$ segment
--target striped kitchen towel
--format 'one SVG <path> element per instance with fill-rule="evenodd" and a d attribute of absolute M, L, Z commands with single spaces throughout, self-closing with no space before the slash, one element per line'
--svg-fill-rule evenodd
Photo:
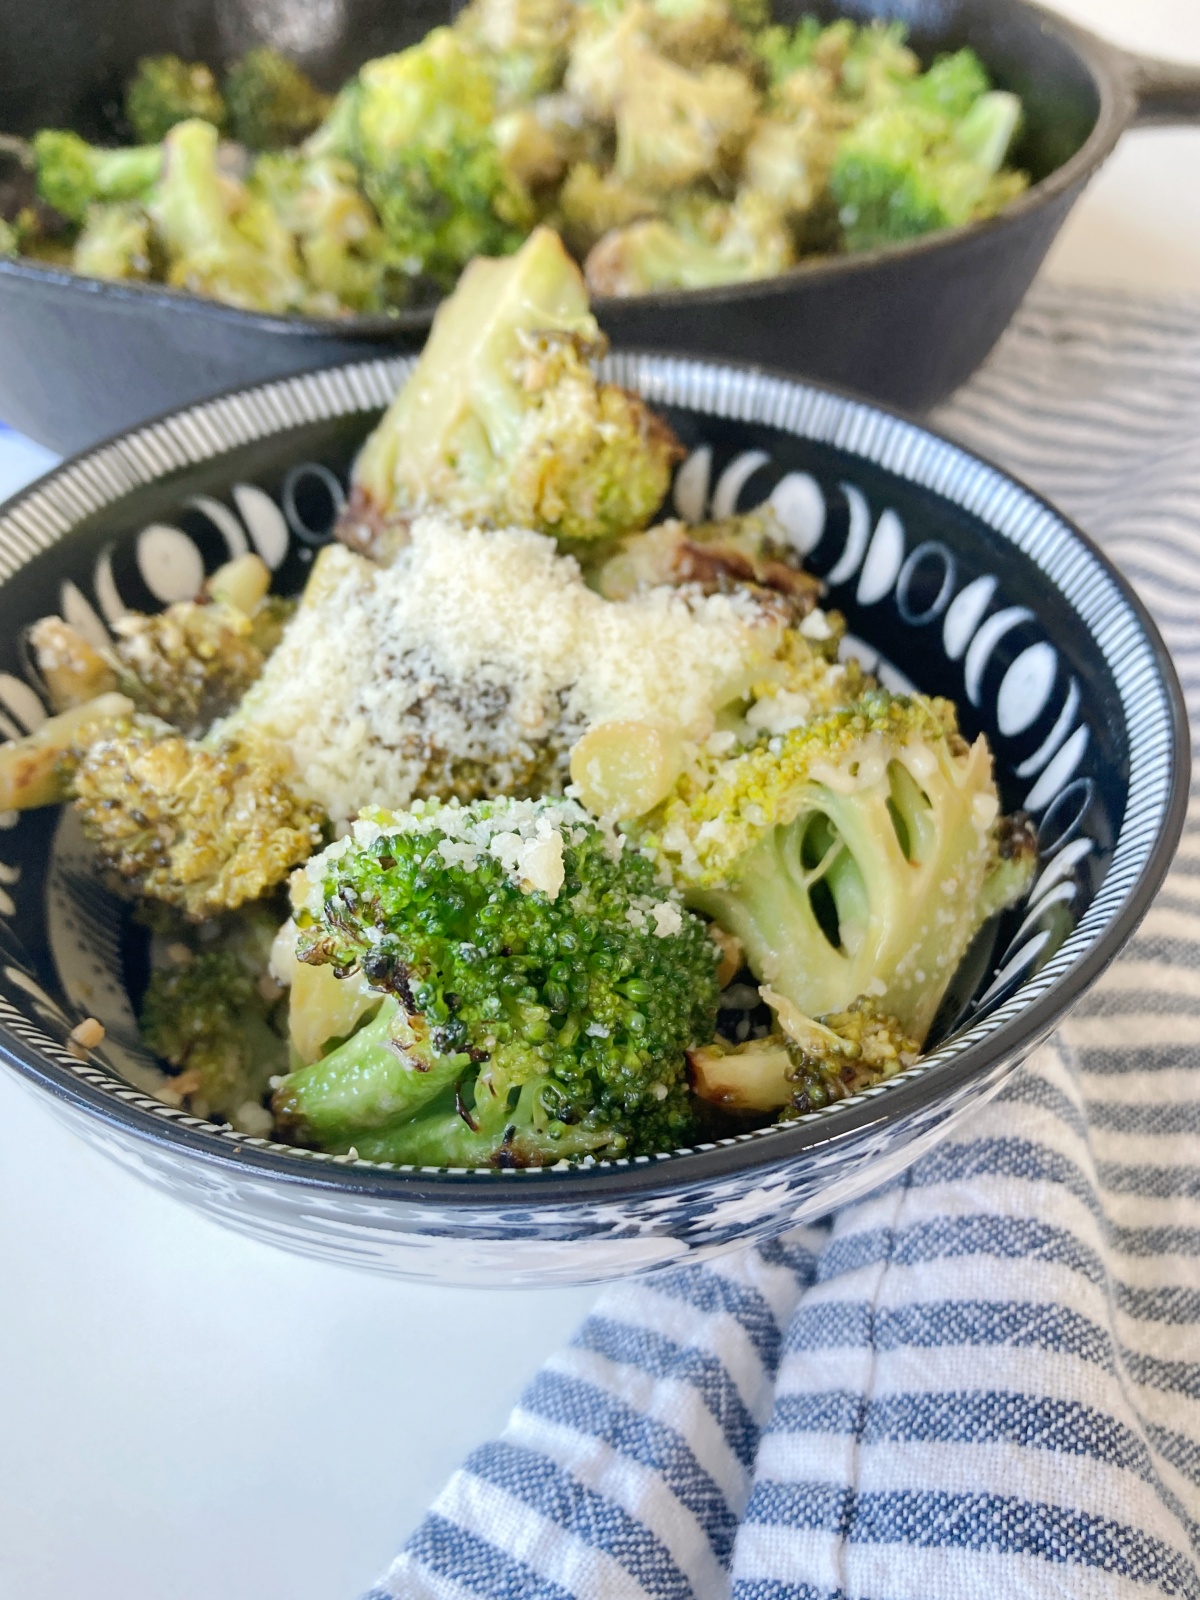
<path fill-rule="evenodd" d="M 480 1447 L 451 1480 L 369 1600 L 692 1600 L 1003 1600 L 1010 1596 L 1200 1595 L 1200 790 L 1194 789 L 1188 829 L 1168 885 L 1125 954 L 1062 1030 L 966 1127 L 894 1182 L 828 1221 L 735 1256 L 605 1292 L 572 1343 L 535 1377 L 501 1437 Z M 1139 587 L 1176 655 L 1194 725 L 1200 723 L 1200 299 L 1149 300 L 1112 293 L 1040 287 L 983 372 L 937 417 L 939 424 L 1033 482 L 1094 534 Z"/>

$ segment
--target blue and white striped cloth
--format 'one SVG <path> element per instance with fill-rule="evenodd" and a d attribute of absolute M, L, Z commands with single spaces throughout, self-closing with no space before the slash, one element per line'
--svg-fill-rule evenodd
<path fill-rule="evenodd" d="M 450 1481 L 370 1600 L 898 1600 L 1168 1594 L 1200 1597 L 1200 789 L 1195 789 L 1187 834 L 1169 883 L 1124 956 L 1063 1029 L 966 1127 L 899 1179 L 823 1224 L 716 1263 L 606 1292 L 573 1341 L 536 1376 L 501 1437 L 479 1448 Z M 1045 491 L 1099 539 L 1139 587 L 1176 654 L 1194 724 L 1200 724 L 1200 299 L 1150 300 L 1064 288 L 1040 288 L 987 367 L 937 420 Z"/>

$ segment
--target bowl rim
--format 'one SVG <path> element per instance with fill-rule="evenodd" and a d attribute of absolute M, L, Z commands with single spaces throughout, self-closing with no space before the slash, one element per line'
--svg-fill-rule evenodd
<path fill-rule="evenodd" d="M 1137 115 L 1133 57 L 1076 23 L 1029 0 L 1016 0 L 1017 6 L 1037 19 L 1044 31 L 1058 35 L 1089 74 L 1097 96 L 1096 118 L 1084 142 L 1064 161 L 1011 201 L 996 215 L 867 250 L 801 260 L 783 272 L 768 277 L 693 289 L 668 289 L 624 297 L 593 296 L 592 305 L 602 323 L 608 308 L 632 308 L 641 314 L 718 306 L 786 293 L 789 288 L 869 271 L 892 262 L 902 263 L 948 246 L 965 245 L 998 232 L 1007 222 L 1034 213 L 1087 180 L 1106 159 Z M 0 258 L 0 279 L 9 276 L 97 296 L 130 309 L 151 305 L 167 311 L 186 309 L 241 327 L 301 338 L 334 338 L 353 341 L 399 339 L 426 334 L 444 297 L 418 308 L 340 317 L 315 316 L 300 312 L 272 313 L 236 307 L 161 283 L 94 279 L 63 266 L 25 257 Z"/>
<path fill-rule="evenodd" d="M 1024 978 L 992 1016 L 972 1025 L 898 1077 L 795 1121 L 651 1156 L 620 1158 L 568 1167 L 436 1169 L 387 1164 L 289 1147 L 212 1124 L 155 1100 L 106 1066 L 57 1043 L 0 997 L 0 1058 L 55 1098 L 146 1144 L 164 1146 L 245 1178 L 280 1180 L 297 1187 L 458 1211 L 573 1205 L 668 1195 L 753 1170 L 764 1177 L 813 1153 L 930 1108 L 953 1086 L 961 1089 L 1022 1058 L 1041 1043 L 1127 942 L 1149 908 L 1173 858 L 1185 821 L 1190 789 L 1190 732 L 1184 697 L 1169 653 L 1145 605 L 1092 539 L 1050 502 L 993 460 L 900 411 L 842 389 L 766 367 L 702 356 L 621 349 L 606 359 L 611 372 L 654 402 L 726 420 L 756 421 L 798 438 L 831 443 L 940 500 L 961 504 L 885 459 L 886 441 L 847 442 L 830 432 L 804 431 L 727 398 L 734 381 L 829 412 L 837 426 L 862 429 L 874 418 L 992 476 L 1092 558 L 1104 579 L 1116 588 L 1147 648 L 1165 701 L 1169 765 L 1156 837 L 1123 896 L 1068 963 L 1030 1000 L 1017 1004 L 1031 979 Z M 263 438 L 383 405 L 414 355 L 397 354 L 354 361 L 228 391 L 128 429 L 57 466 L 0 506 L 0 587 L 30 561 L 62 543 L 79 521 L 179 469 L 212 461 Z M 669 387 L 672 377 L 711 382 L 720 398 L 710 406 L 654 394 L 655 380 Z M 42 508 L 38 535 L 29 504 L 48 493 L 54 509 Z M 1131 819 L 1127 802 L 1109 870 Z M 1077 928 L 1043 970 L 1050 971 L 1076 938 Z M 246 433 L 248 409 L 258 402 L 257 430 Z M 14 534 L 24 548 L 11 557 Z"/>

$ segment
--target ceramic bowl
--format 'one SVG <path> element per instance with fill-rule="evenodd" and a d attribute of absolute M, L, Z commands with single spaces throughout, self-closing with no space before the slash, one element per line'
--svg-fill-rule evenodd
<path fill-rule="evenodd" d="M 866 403 L 764 372 L 663 355 L 615 354 L 608 369 L 666 413 L 689 451 L 671 490 L 676 513 L 691 521 L 750 507 L 768 498 L 849 621 L 849 644 L 887 683 L 954 697 L 967 735 L 988 734 L 1006 809 L 1022 806 L 1036 819 L 1041 860 L 1031 896 L 978 940 L 943 1009 L 929 1055 L 889 1083 L 788 1124 L 661 1155 L 564 1170 L 437 1170 L 378 1165 L 296 1149 L 199 1120 L 154 1098 L 162 1079 L 134 1026 L 137 956 L 124 909 L 92 872 L 70 811 L 0 816 L 0 1055 L 77 1131 L 137 1175 L 237 1229 L 295 1250 L 416 1278 L 465 1283 L 587 1282 L 702 1258 L 827 1212 L 895 1175 L 992 1093 L 1065 1014 L 1133 932 L 1169 865 L 1187 804 L 1187 736 L 1181 695 L 1163 646 L 1139 601 L 1088 540 L 1046 502 L 990 464 L 924 428 Z M 67 463 L 0 511 L 0 726 L 14 736 L 46 715 L 22 640 L 30 622 L 54 610 L 97 638 L 128 608 L 148 610 L 195 592 L 207 571 L 250 547 L 261 552 L 282 592 L 298 590 L 316 549 L 330 538 L 354 454 L 410 366 L 394 358 L 296 376 L 177 412 Z M 81 1059 L 68 1045 L 70 1027 L 90 1013 L 107 1028 L 101 1051 Z"/>

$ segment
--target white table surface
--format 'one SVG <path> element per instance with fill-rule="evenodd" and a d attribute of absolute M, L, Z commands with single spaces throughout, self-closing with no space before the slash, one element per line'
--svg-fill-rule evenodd
<path fill-rule="evenodd" d="M 301 1260 L 226 1232 L 126 1175 L 62 1130 L 32 1094 L 5 1073 L 0 1084 L 0 1600 L 351 1600 L 371 1581 L 460 1457 L 499 1427 L 522 1385 L 588 1309 L 595 1291 L 448 1291 L 408 1285 Z M 1200 132 L 1142 131 L 1128 138 L 1073 216 L 1046 269 L 1057 277 L 1158 288 L 1200 288 Z M 1200 0 L 1057 0 L 1078 21 L 1143 52 L 1200 60 Z M 0 495 L 46 464 L 44 452 L 20 456 L 0 443 Z"/>

